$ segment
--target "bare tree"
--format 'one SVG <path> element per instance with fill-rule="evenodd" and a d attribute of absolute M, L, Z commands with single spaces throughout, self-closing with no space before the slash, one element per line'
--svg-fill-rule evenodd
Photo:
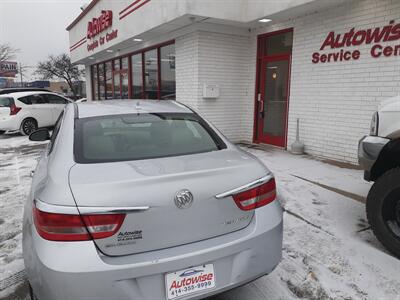
<path fill-rule="evenodd" d="M 8 44 L 0 44 L 0 63 L 3 62 L 14 59 L 16 54 L 19 50 L 12 47 Z"/>
<path fill-rule="evenodd" d="M 83 75 L 83 71 L 76 66 L 72 64 L 69 56 L 65 53 L 57 56 L 50 55 L 47 60 L 42 62 L 38 63 L 35 73 L 45 79 L 49 80 L 55 78 L 61 79 L 66 81 L 72 92 L 76 97 L 76 86 L 73 84 L 80 81 Z"/>

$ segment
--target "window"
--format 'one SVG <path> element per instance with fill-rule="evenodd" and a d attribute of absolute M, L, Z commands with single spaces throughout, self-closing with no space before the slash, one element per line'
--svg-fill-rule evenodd
<path fill-rule="evenodd" d="M 126 70 L 127 70 L 129 66 L 128 63 L 128 57 L 123 57 L 121 60 L 121 69 Z"/>
<path fill-rule="evenodd" d="M 121 99 L 128 99 L 129 97 L 129 82 L 128 71 L 121 71 L 120 75 L 121 85 Z"/>
<path fill-rule="evenodd" d="M 47 104 L 49 103 L 47 99 L 38 94 L 34 94 L 36 95 L 31 95 L 19 98 L 18 100 L 24 103 L 25 104 L 29 105 L 38 104 Z"/>
<path fill-rule="evenodd" d="M 153 49 L 144 53 L 145 69 L 145 96 L 144 94 L 145 99 L 158 99 L 158 64 L 157 49 Z"/>
<path fill-rule="evenodd" d="M 141 53 L 132 56 L 131 61 L 132 82 L 132 98 L 134 99 L 138 99 L 143 98 L 142 93 L 143 82 L 142 73 L 142 55 Z"/>
<path fill-rule="evenodd" d="M 98 100 L 98 74 L 97 65 L 94 65 L 92 68 L 92 78 L 93 96 L 93 100 Z"/>
<path fill-rule="evenodd" d="M 175 77 L 175 45 L 171 44 L 160 48 L 161 72 L 161 99 L 175 99 L 175 92 L 176 88 Z"/>
<path fill-rule="evenodd" d="M 112 98 L 119 99 L 125 99 L 129 98 L 136 99 L 175 99 L 176 90 L 175 59 L 175 46 L 173 42 L 169 42 L 140 51 L 136 52 L 129 56 L 126 56 L 92 66 L 93 99 L 108 99 Z"/>
<path fill-rule="evenodd" d="M 216 133 L 198 116 L 188 113 L 147 113 L 141 114 L 114 115 L 108 116 L 76 119 L 74 151 L 76 162 L 81 163 L 96 163 L 118 161 L 124 161 L 155 158 L 176 156 L 215 151 L 226 148 L 226 146 Z"/>
<path fill-rule="evenodd" d="M 115 71 L 119 71 L 120 69 L 120 59 L 117 59 L 113 61 L 114 65 L 114 69 Z"/>
<path fill-rule="evenodd" d="M 129 61 L 128 57 L 123 57 L 121 60 L 120 82 L 121 86 L 121 99 L 128 99 L 129 97 L 129 77 L 128 73 L 129 65 Z"/>
<path fill-rule="evenodd" d="M 0 97 L 0 107 L 11 107 L 14 102 L 13 98 L 7 97 Z"/>
<path fill-rule="evenodd" d="M 99 64 L 98 67 L 98 72 L 99 90 L 99 98 L 100 100 L 104 100 L 105 98 L 105 83 L 104 68 L 104 64 Z"/>
<path fill-rule="evenodd" d="M 293 31 L 283 33 L 269 36 L 265 39 L 264 51 L 264 55 L 268 55 L 268 56 L 280 54 L 289 54 L 292 52 L 293 36 Z"/>
<path fill-rule="evenodd" d="M 113 77 L 112 66 L 112 62 L 110 61 L 105 63 L 105 75 L 106 93 L 106 99 L 112 99 L 113 97 Z"/>
<path fill-rule="evenodd" d="M 121 60 L 117 59 L 113 61 L 114 69 L 113 75 L 114 85 L 114 97 L 115 99 L 119 99 L 121 98 L 120 79 L 120 72 L 119 74 L 120 66 L 120 61 Z"/>
<path fill-rule="evenodd" d="M 48 103 L 53 104 L 67 104 L 68 102 L 67 100 L 59 96 L 51 94 L 44 94 L 41 96 L 45 97 L 48 102 Z"/>

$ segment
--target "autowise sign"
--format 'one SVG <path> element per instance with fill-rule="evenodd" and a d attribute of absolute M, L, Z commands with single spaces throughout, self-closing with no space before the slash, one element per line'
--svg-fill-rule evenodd
<path fill-rule="evenodd" d="M 329 32 L 321 46 L 318 52 L 314 52 L 312 55 L 312 61 L 314 64 L 323 63 L 332 63 L 344 61 L 357 61 L 364 55 L 358 47 L 366 46 L 369 48 L 367 56 L 368 55 L 373 58 L 394 57 L 400 58 L 400 23 L 392 19 L 387 25 L 379 27 L 364 29 L 359 29 L 353 28 L 344 33 Z"/>
<path fill-rule="evenodd" d="M 0 62 L 0 77 L 15 77 L 18 73 L 18 66 L 17 62 L 13 62 L 3 61 L 5 62 Z"/>

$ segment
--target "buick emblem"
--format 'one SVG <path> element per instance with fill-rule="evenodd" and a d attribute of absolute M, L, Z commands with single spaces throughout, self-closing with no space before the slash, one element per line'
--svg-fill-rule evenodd
<path fill-rule="evenodd" d="M 193 197 L 192 193 L 188 190 L 185 189 L 180 191 L 175 195 L 174 201 L 176 206 L 181 209 L 185 209 L 190 207 L 192 205 L 193 201 Z"/>

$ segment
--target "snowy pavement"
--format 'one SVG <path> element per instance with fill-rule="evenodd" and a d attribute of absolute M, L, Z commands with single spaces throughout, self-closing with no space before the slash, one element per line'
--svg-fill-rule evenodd
<path fill-rule="evenodd" d="M 275 174 L 277 180 L 279 197 L 285 208 L 284 223 L 284 239 L 283 260 L 273 273 L 247 285 L 214 297 L 211 300 L 277 299 L 400 299 L 400 261 L 386 252 L 372 234 L 366 221 L 364 201 L 370 187 L 362 178 L 362 171 L 344 168 L 306 157 L 293 156 L 287 152 L 270 148 L 263 150 L 252 148 L 243 148 L 260 158 Z M 44 145 L 39 143 L 28 142 L 27 138 L 15 135 L 0 135 L 0 299 L 27 299 L 24 278 L 21 239 L 23 204 L 30 187 L 30 174 Z"/>

